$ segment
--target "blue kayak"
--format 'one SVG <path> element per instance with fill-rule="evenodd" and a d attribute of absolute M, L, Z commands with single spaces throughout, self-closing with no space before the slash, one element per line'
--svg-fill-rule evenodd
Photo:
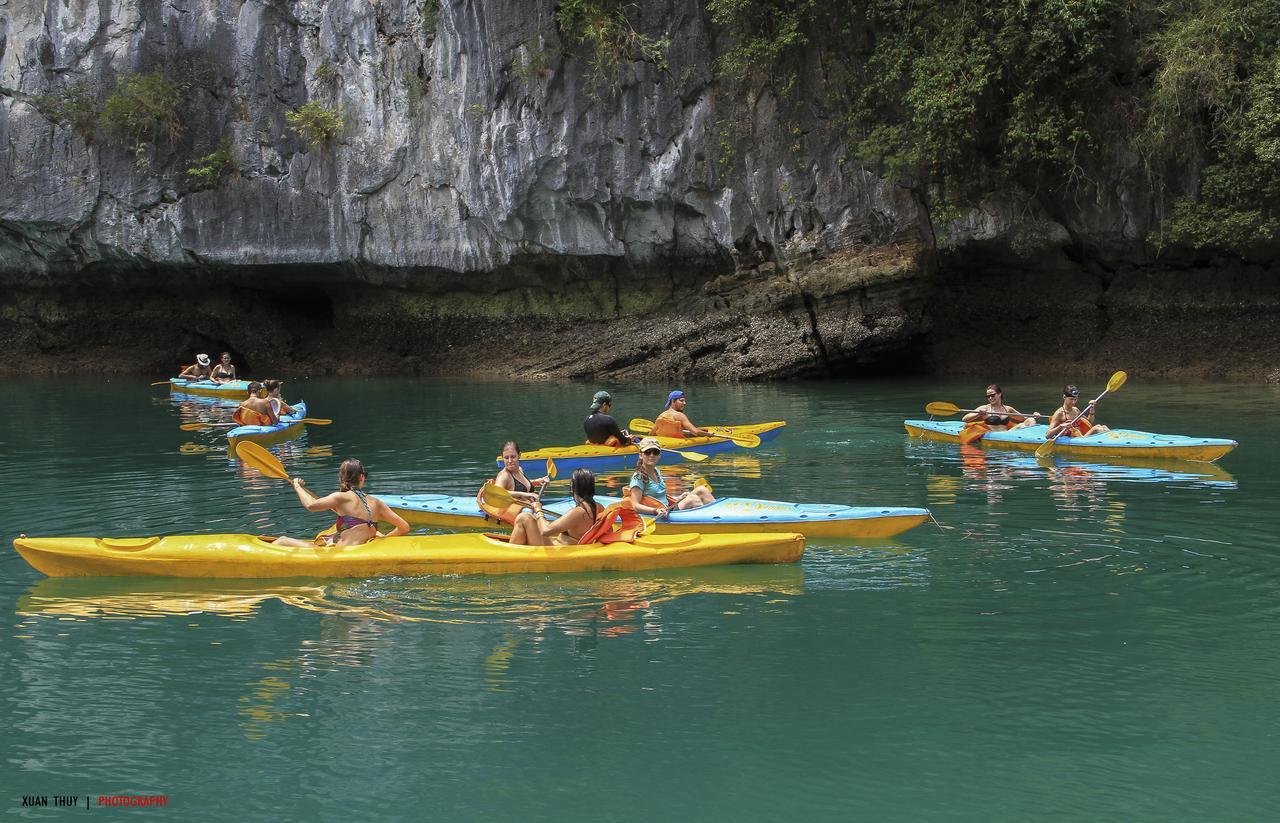
<path fill-rule="evenodd" d="M 1226 439 L 1157 434 L 1133 430 L 1115 429 L 1107 432 L 1081 437 L 1060 437 L 1052 450 L 1058 454 L 1107 459 L 1168 459 L 1214 461 L 1237 447 L 1237 441 Z M 977 441 L 977 445 L 1034 451 L 1045 443 L 1048 426 L 1042 424 L 1009 430 L 993 430 L 986 433 Z M 959 443 L 963 423 L 958 421 L 906 420 L 904 426 L 910 435 L 932 440 Z"/>
<path fill-rule="evenodd" d="M 882 538 L 891 537 L 923 523 L 929 516 L 928 509 L 897 507 L 858 507 L 835 504 L 810 504 L 740 498 L 724 498 L 702 507 L 671 512 L 669 517 L 655 522 L 657 533 L 696 533 L 793 532 L 815 537 Z M 496 522 L 484 514 L 473 496 L 452 496 L 441 494 L 379 495 L 381 500 L 412 524 L 447 527 L 493 528 Z M 574 505 L 572 497 L 544 501 L 544 514 L 558 517 Z M 603 506 L 619 502 L 620 498 L 597 495 L 596 502 Z"/>
<path fill-rule="evenodd" d="M 170 392 L 176 393 L 241 400 L 247 399 L 249 381 L 243 380 L 237 380 L 220 383 L 209 380 L 190 380 L 179 378 L 170 378 Z"/>
<path fill-rule="evenodd" d="M 230 449 L 234 452 L 235 445 L 242 441 L 252 441 L 260 444 L 285 440 L 301 434 L 304 430 L 305 424 L 301 422 L 307 415 L 307 409 L 304 400 L 293 405 L 294 412 L 281 417 L 279 424 L 270 426 L 254 425 L 239 426 L 230 430 L 227 435 Z"/>

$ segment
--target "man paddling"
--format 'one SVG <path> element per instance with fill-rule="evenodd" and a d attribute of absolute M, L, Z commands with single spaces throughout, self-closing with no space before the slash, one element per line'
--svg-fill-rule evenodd
<path fill-rule="evenodd" d="M 613 446 L 615 447 L 630 444 L 633 439 L 628 431 L 619 428 L 617 422 L 610 414 L 612 406 L 612 396 L 604 390 L 595 393 L 590 408 L 590 414 L 582 421 L 588 444 Z"/>
<path fill-rule="evenodd" d="M 714 436 L 712 432 L 698 428 L 688 417 L 684 412 L 688 400 L 682 390 L 674 390 L 669 394 L 665 410 L 656 417 L 650 435 L 654 437 L 682 438 L 687 437 L 705 437 Z"/>
<path fill-rule="evenodd" d="M 211 379 L 210 356 L 205 353 L 199 353 L 196 357 L 196 363 L 190 365 L 184 368 L 179 374 L 179 378 L 184 378 L 190 381 L 197 381 Z"/>
<path fill-rule="evenodd" d="M 279 423 L 278 417 L 270 401 L 261 395 L 262 384 L 257 381 L 253 381 L 248 384 L 247 397 L 233 413 L 232 418 L 235 422 L 241 425 L 258 425 L 262 426 L 275 425 Z"/>

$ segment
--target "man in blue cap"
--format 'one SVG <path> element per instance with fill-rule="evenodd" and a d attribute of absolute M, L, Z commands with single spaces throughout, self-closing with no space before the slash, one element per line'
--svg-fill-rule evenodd
<path fill-rule="evenodd" d="M 676 438 L 713 436 L 711 432 L 699 428 L 691 422 L 684 412 L 687 402 L 684 392 L 679 390 L 673 390 L 668 397 L 666 408 L 655 420 L 651 435 L 657 437 L 669 437 Z"/>
<path fill-rule="evenodd" d="M 619 428 L 615 419 L 609 414 L 612 406 L 612 396 L 604 390 L 595 393 L 590 408 L 590 414 L 585 418 L 583 423 L 588 443 L 597 445 L 620 446 L 630 444 L 632 439 L 628 431 Z"/>

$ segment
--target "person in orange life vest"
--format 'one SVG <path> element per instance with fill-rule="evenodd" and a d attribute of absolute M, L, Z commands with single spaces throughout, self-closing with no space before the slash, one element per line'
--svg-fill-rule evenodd
<path fill-rule="evenodd" d="M 715 498 L 707 487 L 700 485 L 675 500 L 668 500 L 665 480 L 657 468 L 661 453 L 658 441 L 649 436 L 639 443 L 640 454 L 636 472 L 632 476 L 627 489 L 634 511 L 643 514 L 652 514 L 660 518 L 666 517 L 670 509 L 685 510 L 695 508 L 715 502 Z"/>
<path fill-rule="evenodd" d="M 302 505 L 310 512 L 330 510 L 338 515 L 335 533 L 329 537 L 306 540 L 282 536 L 273 541 L 274 545 L 293 547 L 308 547 L 318 545 L 352 546 L 366 543 L 375 538 L 404 535 L 409 531 L 409 524 L 381 501 L 362 492 L 368 475 L 359 459 L 347 459 L 340 466 L 340 491 L 318 499 L 304 488 L 304 481 L 298 477 L 291 480 Z M 394 529 L 387 533 L 378 533 L 377 522 L 391 523 Z"/>
<path fill-rule="evenodd" d="M 1011 429 L 1034 425 L 1036 418 L 1040 417 L 1038 412 L 1031 416 L 1021 417 L 1017 409 L 1004 403 L 1002 388 L 997 384 L 990 384 L 986 390 L 987 403 L 963 417 L 963 422 L 970 423 L 980 420 L 992 428 L 999 427 Z"/>
<path fill-rule="evenodd" d="M 200 353 L 196 357 L 197 362 L 186 367 L 178 374 L 179 378 L 185 378 L 191 381 L 207 380 L 211 378 L 210 359 L 208 354 Z"/>
<path fill-rule="evenodd" d="M 267 399 L 278 418 L 284 415 L 294 413 L 294 408 L 282 400 L 281 394 L 283 382 L 274 378 L 263 381 L 262 387 L 267 391 Z"/>
<path fill-rule="evenodd" d="M 547 521 L 542 513 L 541 502 L 534 502 L 532 512 L 522 512 L 516 517 L 509 540 L 512 545 L 542 546 L 553 545 L 576 545 L 583 536 L 595 526 L 597 519 L 604 509 L 594 500 L 595 482 L 592 472 L 584 468 L 578 468 L 572 473 L 571 488 L 575 506 L 554 521 Z"/>
<path fill-rule="evenodd" d="M 1053 439 L 1061 432 L 1068 437 L 1078 437 L 1111 431 L 1107 426 L 1094 423 L 1096 410 L 1093 401 L 1077 419 L 1079 394 L 1078 387 L 1069 384 L 1063 390 L 1063 405 L 1052 414 L 1046 434 L 1046 439 Z"/>
<path fill-rule="evenodd" d="M 260 396 L 262 387 L 261 383 L 253 381 L 248 384 L 247 397 L 240 405 L 232 415 L 232 419 L 240 425 L 256 425 L 263 426 L 276 425 L 279 421 L 278 417 L 269 400 Z"/>
<path fill-rule="evenodd" d="M 230 382 L 236 380 L 236 371 L 234 366 L 231 361 L 231 356 L 229 352 L 222 352 L 220 356 L 220 362 L 212 368 L 211 379 L 215 382 L 219 383 Z"/>
<path fill-rule="evenodd" d="M 521 452 L 517 442 L 509 439 L 503 446 L 501 454 L 503 466 L 493 481 L 494 485 L 509 491 L 513 499 L 522 502 L 532 503 L 537 497 L 534 491 L 535 486 L 544 485 L 551 479 L 546 476 L 533 480 L 528 479 L 521 468 L 520 461 Z M 484 490 L 483 484 L 476 496 L 477 504 L 481 502 Z"/>
<path fill-rule="evenodd" d="M 618 447 L 632 442 L 631 435 L 627 430 L 619 428 L 617 422 L 610 414 L 612 406 L 612 396 L 606 391 L 598 391 L 593 397 L 589 415 L 582 421 L 588 444 L 603 445 Z"/>
<path fill-rule="evenodd" d="M 676 438 L 713 436 L 711 432 L 699 428 L 694 425 L 684 412 L 687 403 L 687 399 L 683 391 L 675 390 L 669 394 L 665 411 L 659 414 L 650 433 L 651 437 L 663 437 Z"/>

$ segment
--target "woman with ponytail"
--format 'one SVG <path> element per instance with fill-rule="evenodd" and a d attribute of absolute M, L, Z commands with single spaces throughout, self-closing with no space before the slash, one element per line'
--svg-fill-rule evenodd
<path fill-rule="evenodd" d="M 543 515 L 540 502 L 534 501 L 532 513 L 523 511 L 516 518 L 509 541 L 513 545 L 545 546 L 550 545 L 575 545 L 595 524 L 596 520 L 603 508 L 594 501 L 595 481 L 591 470 L 579 467 L 573 473 L 570 481 L 575 506 L 554 521 L 547 521 Z"/>
<path fill-rule="evenodd" d="M 339 476 L 340 490 L 321 498 L 316 497 L 304 488 L 304 481 L 300 478 L 293 478 L 293 486 L 303 506 L 310 512 L 332 511 L 338 516 L 333 534 L 310 541 L 280 536 L 273 542 L 276 546 L 305 547 L 317 545 L 348 546 L 360 545 L 375 538 L 402 535 L 409 531 L 408 523 L 378 499 L 364 493 L 362 489 L 367 479 L 367 474 L 360 460 L 348 459 L 341 464 Z M 380 522 L 392 523 L 393 529 L 386 533 L 379 533 L 376 526 Z"/>

